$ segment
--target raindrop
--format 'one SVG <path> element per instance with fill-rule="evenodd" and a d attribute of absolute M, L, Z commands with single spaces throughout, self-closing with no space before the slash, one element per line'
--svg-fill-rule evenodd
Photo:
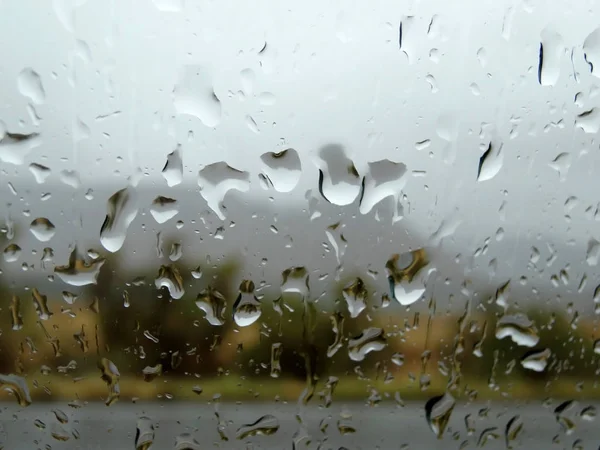
<path fill-rule="evenodd" d="M 292 293 L 300 294 L 303 297 L 307 297 L 309 293 L 309 274 L 305 267 L 293 267 L 282 272 L 281 294 Z"/>
<path fill-rule="evenodd" d="M 565 434 L 570 435 L 575 430 L 576 426 L 574 419 L 574 411 L 577 405 L 577 402 L 572 400 L 568 400 L 563 402 L 555 408 L 554 412 L 556 420 Z"/>
<path fill-rule="evenodd" d="M 76 189 L 80 188 L 81 182 L 78 172 L 74 170 L 62 170 L 59 174 L 60 181 L 66 185 Z"/>
<path fill-rule="evenodd" d="M 600 339 L 598 339 L 594 341 L 593 346 L 593 350 L 595 354 L 600 354 Z"/>
<path fill-rule="evenodd" d="M 50 428 L 50 433 L 53 438 L 59 441 L 64 442 L 69 440 L 70 439 L 70 435 L 68 431 L 61 425 L 57 423 L 53 423 Z"/>
<path fill-rule="evenodd" d="M 480 158 L 479 163 L 477 178 L 478 181 L 486 181 L 495 177 L 501 169 L 503 164 L 503 153 L 502 151 L 503 145 L 501 144 L 497 146 L 490 142 L 487 149 Z"/>
<path fill-rule="evenodd" d="M 236 433 L 236 438 L 240 440 L 246 439 L 246 438 L 258 435 L 264 435 L 266 436 L 275 434 L 279 428 L 279 423 L 276 417 L 272 415 L 268 414 L 260 418 L 255 422 L 251 424 L 241 426 Z"/>
<path fill-rule="evenodd" d="M 559 79 L 560 71 L 561 59 L 564 54 L 564 46 L 562 36 L 555 31 L 545 28 L 541 33 L 541 39 L 539 55 L 538 74 L 538 82 L 544 86 L 554 86 Z"/>
<path fill-rule="evenodd" d="M 368 294 L 363 282 L 360 278 L 356 278 L 352 283 L 348 285 L 342 290 L 342 294 L 346 302 L 351 319 L 359 316 L 362 311 L 366 308 L 366 301 Z"/>
<path fill-rule="evenodd" d="M 20 247 L 16 244 L 10 244 L 4 249 L 3 253 L 3 257 L 6 262 L 13 262 L 17 261 L 20 257 L 22 251 Z"/>
<path fill-rule="evenodd" d="M 541 351 L 535 350 L 527 353 L 521 360 L 521 365 L 526 369 L 531 370 L 537 372 L 543 372 L 546 368 L 549 359 L 551 355 L 550 349 L 546 349 Z"/>
<path fill-rule="evenodd" d="M 600 108 L 591 108 L 591 109 L 580 114 L 576 116 L 575 122 L 575 126 L 583 130 L 585 133 L 594 134 L 598 133 L 600 130 Z"/>
<path fill-rule="evenodd" d="M 211 75 L 207 69 L 201 66 L 185 66 L 180 73 L 178 81 L 173 90 L 173 101 L 177 114 L 181 114 L 190 115 L 196 117 L 206 126 L 212 128 L 217 127 L 221 121 L 221 102 L 214 92 Z"/>
<path fill-rule="evenodd" d="M 11 374 L 7 375 L 0 374 L 0 390 L 3 390 L 12 393 L 15 397 L 18 403 L 22 407 L 27 407 L 32 403 L 31 398 L 28 386 L 26 381 L 23 377 Z"/>
<path fill-rule="evenodd" d="M 258 134 L 260 133 L 260 130 L 256 122 L 250 115 L 246 115 L 246 124 L 247 126 L 253 133 Z"/>
<path fill-rule="evenodd" d="M 361 179 L 353 163 L 345 154 L 342 146 L 335 144 L 331 144 L 322 148 L 320 152 L 320 159 L 316 162 L 319 169 L 319 190 L 322 196 L 329 202 L 336 205 L 342 206 L 350 204 L 356 199 L 361 190 Z"/>
<path fill-rule="evenodd" d="M 224 162 L 217 162 L 204 167 L 198 174 L 198 183 L 200 187 L 200 192 L 203 198 L 207 201 L 208 205 L 217 215 L 222 220 L 226 219 L 222 209 L 222 203 L 226 195 L 229 190 L 237 190 L 243 192 L 249 191 L 250 185 L 249 176 L 248 172 L 238 170 L 229 166 Z"/>
<path fill-rule="evenodd" d="M 583 45 L 583 49 L 585 60 L 589 64 L 591 73 L 596 77 L 600 77 L 600 27 L 598 27 L 587 36 L 584 41 Z"/>
<path fill-rule="evenodd" d="M 30 99 L 33 103 L 38 105 L 44 103 L 45 99 L 45 92 L 41 78 L 37 72 L 28 67 L 22 70 L 17 77 L 17 83 L 19 92 L 24 96 Z"/>
<path fill-rule="evenodd" d="M 163 368 L 162 364 L 157 364 L 154 366 L 147 366 L 142 370 L 143 378 L 144 376 L 144 381 L 149 382 L 153 381 L 156 378 L 161 375 L 162 375 L 163 369 Z"/>
<path fill-rule="evenodd" d="M 136 430 L 135 443 L 135 450 L 149 450 L 154 442 L 154 426 L 151 420 L 147 417 L 140 417 L 137 422 Z"/>
<path fill-rule="evenodd" d="M 32 234 L 41 242 L 46 242 L 50 240 L 55 235 L 56 231 L 55 226 L 46 218 L 37 218 L 31 222 L 29 229 Z"/>
<path fill-rule="evenodd" d="M 480 447 L 484 447 L 487 442 L 491 440 L 495 440 L 499 438 L 499 436 L 497 432 L 497 427 L 490 427 L 485 429 L 481 432 L 477 442 L 477 446 Z"/>
<path fill-rule="evenodd" d="M 406 164 L 398 163 L 386 159 L 368 163 L 368 171 L 364 179 L 364 188 L 360 203 L 359 211 L 363 214 L 367 214 L 380 202 L 388 197 L 392 197 L 395 209 L 394 218 L 398 217 L 398 202 L 401 191 L 404 187 L 406 183 Z"/>
<path fill-rule="evenodd" d="M 105 259 L 99 258 L 90 263 L 89 264 L 82 260 L 77 258 L 77 250 L 75 247 L 70 254 L 68 265 L 60 266 L 55 267 L 54 271 L 62 281 L 73 286 L 83 286 L 97 283 L 97 279 L 101 268 L 105 262 Z"/>
<path fill-rule="evenodd" d="M 586 255 L 586 261 L 589 266 L 597 266 L 600 256 L 600 242 L 593 238 L 589 238 Z"/>
<path fill-rule="evenodd" d="M 195 304 L 200 310 L 204 311 L 206 320 L 213 326 L 222 326 L 225 322 L 226 299 L 221 293 L 209 286 L 204 290 L 198 294 Z"/>
<path fill-rule="evenodd" d="M 98 367 L 101 372 L 101 379 L 107 384 L 108 390 L 108 396 L 105 402 L 107 406 L 113 405 L 112 404 L 117 401 L 120 395 L 120 389 L 119 382 L 120 374 L 115 364 L 111 361 L 105 358 L 101 358 L 98 363 Z"/>
<path fill-rule="evenodd" d="M 116 192 L 108 199 L 107 206 L 107 213 L 100 232 L 100 241 L 104 248 L 109 251 L 114 253 L 120 249 L 125 241 L 127 230 L 130 225 L 137 215 L 138 211 L 136 204 L 136 192 L 129 187 Z"/>
<path fill-rule="evenodd" d="M 534 347 L 539 341 L 538 331 L 534 323 L 524 314 L 521 313 L 513 315 L 506 315 L 500 318 L 497 322 L 495 335 L 497 339 L 502 339 L 509 336 L 515 344 L 527 347 Z"/>
<path fill-rule="evenodd" d="M 581 419 L 590 422 L 595 420 L 597 413 L 597 411 L 595 406 L 588 406 L 584 408 L 583 408 L 580 414 Z"/>
<path fill-rule="evenodd" d="M 241 327 L 249 326 L 259 319 L 262 313 L 260 302 L 254 294 L 255 285 L 251 280 L 243 280 L 240 285 L 239 290 L 240 292 L 233 306 L 233 318 L 236 324 Z"/>
<path fill-rule="evenodd" d="M 505 431 L 505 441 L 507 449 L 513 449 L 512 443 L 516 440 L 523 429 L 523 422 L 518 414 L 509 420 L 506 426 Z"/>
<path fill-rule="evenodd" d="M 55 417 L 60 423 L 65 424 L 69 422 L 68 416 L 61 410 L 59 409 L 53 409 L 52 412 L 55 416 Z"/>
<path fill-rule="evenodd" d="M 281 375 L 281 364 L 280 360 L 283 352 L 283 345 L 280 343 L 273 343 L 271 346 L 271 367 L 270 376 L 273 378 L 279 378 Z"/>
<path fill-rule="evenodd" d="M 183 286 L 183 279 L 177 267 L 170 265 L 162 265 L 159 270 L 159 272 L 155 280 L 155 284 L 156 288 L 166 287 L 168 289 L 170 296 L 174 299 L 181 299 L 185 293 L 185 290 Z"/>
<path fill-rule="evenodd" d="M 157 223 L 161 224 L 166 222 L 178 214 L 179 210 L 177 200 L 161 196 L 157 196 L 154 200 L 150 209 L 150 213 Z"/>
<path fill-rule="evenodd" d="M 177 145 L 176 149 L 167 156 L 167 160 L 162 170 L 162 175 L 166 181 L 168 186 L 171 187 L 177 185 L 181 183 L 183 179 L 183 164 L 181 154 L 181 145 Z"/>
<path fill-rule="evenodd" d="M 338 311 L 330 317 L 332 324 L 332 330 L 334 334 L 334 340 L 332 344 L 328 347 L 327 352 L 327 356 L 330 358 L 337 353 L 338 350 L 342 347 L 343 343 L 343 330 L 344 318 Z"/>
<path fill-rule="evenodd" d="M 394 353 L 391 358 L 392 363 L 396 364 L 395 365 L 400 367 L 401 366 L 404 364 L 404 360 L 405 358 L 403 354 L 399 353 Z"/>
<path fill-rule="evenodd" d="M 23 328 L 23 322 L 21 313 L 20 308 L 20 301 L 19 296 L 13 295 L 11 301 L 10 307 L 12 330 L 18 331 Z"/>
<path fill-rule="evenodd" d="M 33 175 L 37 184 L 43 184 L 51 174 L 51 170 L 47 167 L 40 164 L 34 163 L 29 164 L 29 170 Z"/>
<path fill-rule="evenodd" d="M 571 165 L 571 154 L 564 152 L 562 152 L 554 158 L 554 160 L 548 165 L 557 172 L 558 172 L 560 181 L 566 180 L 566 176 Z"/>
<path fill-rule="evenodd" d="M 299 181 L 301 174 L 301 162 L 297 151 L 291 147 L 280 152 L 268 152 L 261 155 L 261 160 L 263 164 L 262 173 L 273 187 L 277 191 L 283 193 L 292 191 Z"/>
<path fill-rule="evenodd" d="M 419 249 L 407 253 L 399 254 L 395 254 L 386 262 L 386 269 L 392 297 L 396 299 L 401 305 L 407 306 L 413 304 L 422 297 L 426 289 L 422 269 L 428 265 L 428 261 L 426 253 L 424 249 Z"/>
<path fill-rule="evenodd" d="M 365 329 L 358 337 L 348 340 L 348 350 L 350 359 L 354 361 L 362 361 L 369 352 L 380 351 L 386 347 L 387 343 L 382 329 L 372 327 Z"/>
<path fill-rule="evenodd" d="M 444 393 L 446 394 L 434 397 L 427 401 L 425 407 L 426 419 L 431 429 L 437 437 L 439 439 L 441 439 L 451 416 L 455 404 L 455 400 L 450 393 Z"/>
<path fill-rule="evenodd" d="M 47 303 L 47 296 L 40 293 L 36 287 L 32 291 L 32 295 L 34 306 L 40 320 L 48 320 L 53 314 L 49 309 Z"/>
<path fill-rule="evenodd" d="M 0 161 L 10 164 L 19 165 L 23 164 L 24 160 L 31 150 L 41 145 L 42 140 L 39 134 L 35 133 L 27 134 L 19 134 L 6 132 L 0 142 Z"/>

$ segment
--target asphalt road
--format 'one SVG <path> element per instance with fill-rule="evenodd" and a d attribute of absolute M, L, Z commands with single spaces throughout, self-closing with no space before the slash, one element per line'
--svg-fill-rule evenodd
<path fill-rule="evenodd" d="M 221 432 L 228 440 L 221 439 L 215 405 L 203 403 L 162 403 L 128 404 L 121 402 L 110 407 L 94 403 L 75 409 L 64 403 L 35 404 L 23 409 L 12 403 L 0 404 L 0 441 L 5 449 L 135 449 L 136 425 L 139 417 L 146 416 L 154 426 L 154 442 L 151 449 L 292 449 L 296 433 L 297 448 L 322 449 L 452 449 L 467 448 L 506 449 L 505 428 L 510 419 L 518 414 L 523 425 L 522 431 L 513 443 L 513 448 L 532 450 L 563 449 L 598 449 L 600 442 L 599 420 L 584 420 L 579 413 L 591 404 L 580 402 L 565 415 L 575 425 L 569 435 L 559 424 L 553 411 L 559 402 L 544 407 L 541 403 L 528 405 L 502 404 L 456 405 L 443 438 L 439 441 L 427 425 L 423 404 L 408 404 L 401 408 L 393 404 L 381 404 L 375 408 L 360 404 L 334 404 L 329 408 L 307 407 L 302 410 L 304 429 L 296 418 L 297 405 L 287 404 L 218 404 Z M 267 414 L 275 416 L 280 426 L 274 434 L 236 439 L 236 432 L 240 426 L 253 422 Z M 176 438 L 187 432 L 197 441 L 197 446 L 176 446 Z M 356 431 L 344 434 L 339 431 L 338 421 Z M 65 421 L 65 417 L 53 413 L 54 408 L 66 413 L 68 422 L 62 424 L 57 417 Z M 465 417 L 469 414 L 471 433 L 466 430 Z M 69 437 L 66 441 L 58 440 L 62 436 Z M 481 438 L 482 434 L 490 439 Z"/>

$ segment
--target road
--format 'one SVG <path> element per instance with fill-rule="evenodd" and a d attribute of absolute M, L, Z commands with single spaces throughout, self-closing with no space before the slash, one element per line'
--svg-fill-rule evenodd
<path fill-rule="evenodd" d="M 566 414 L 576 426 L 569 435 L 562 429 L 553 412 L 558 403 L 545 407 L 541 403 L 528 405 L 502 404 L 456 405 L 442 440 L 438 440 L 426 423 L 423 405 L 414 403 L 401 407 L 394 404 L 382 404 L 374 408 L 359 404 L 334 404 L 329 408 L 308 407 L 302 410 L 306 427 L 304 431 L 295 417 L 297 405 L 273 403 L 267 404 L 217 404 L 223 433 L 228 441 L 220 439 L 214 404 L 198 403 L 161 403 L 127 404 L 122 402 L 109 407 L 101 403 L 88 404 L 76 410 L 65 403 L 35 404 L 23 409 L 14 404 L 3 403 L 0 407 L 0 437 L 4 449 L 34 449 L 38 448 L 95 450 L 114 449 L 135 449 L 136 425 L 139 417 L 146 416 L 154 426 L 155 437 L 152 449 L 206 449 L 210 448 L 233 449 L 293 449 L 294 434 L 312 437 L 301 441 L 296 448 L 365 450 L 382 449 L 447 449 L 474 448 L 481 442 L 486 449 L 506 449 L 504 433 L 507 422 L 518 413 L 524 426 L 512 447 L 531 450 L 564 449 L 597 449 L 600 442 L 600 433 L 597 422 L 580 418 L 581 410 L 591 405 L 580 402 Z M 236 439 L 236 430 L 241 426 L 255 421 L 266 414 L 275 415 L 280 426 L 276 433 L 266 436 L 255 436 L 240 440 Z M 197 446 L 176 446 L 176 437 L 188 432 L 197 442 Z M 355 433 L 341 434 L 338 428 L 339 420 L 355 429 Z M 58 409 L 67 415 L 68 422 L 61 424 L 52 409 Z M 472 433 L 467 432 L 465 418 L 469 413 Z M 53 437 L 53 433 L 58 436 L 64 434 L 70 438 L 64 442 Z M 481 439 L 482 433 L 491 437 L 486 441 Z M 76 439 L 71 434 L 76 430 L 80 438 Z M 556 436 L 559 442 L 552 443 Z"/>

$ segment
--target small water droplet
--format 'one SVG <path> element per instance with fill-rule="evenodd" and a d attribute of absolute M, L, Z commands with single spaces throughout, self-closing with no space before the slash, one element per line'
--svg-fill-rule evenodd
<path fill-rule="evenodd" d="M 531 370 L 537 372 L 543 372 L 546 368 L 549 359 L 551 355 L 550 349 L 545 349 L 540 351 L 536 350 L 529 352 L 521 359 L 521 365 L 526 369 Z"/>
<path fill-rule="evenodd" d="M 32 234 L 41 242 L 46 242 L 50 240 L 55 235 L 56 231 L 55 226 L 46 218 L 37 218 L 31 222 L 29 229 Z"/>
<path fill-rule="evenodd" d="M 45 183 L 46 179 L 51 175 L 51 170 L 47 167 L 40 164 L 34 163 L 29 164 L 29 170 L 33 175 L 35 179 L 36 183 L 41 184 Z"/>
<path fill-rule="evenodd" d="M 538 81 L 541 86 L 554 86 L 558 81 L 560 74 L 561 59 L 564 55 L 564 46 L 562 36 L 552 29 L 546 28 L 541 32 L 541 40 L 539 53 L 538 72 Z"/>
<path fill-rule="evenodd" d="M 281 364 L 280 360 L 283 352 L 283 344 L 279 343 L 273 343 L 271 346 L 271 367 L 270 376 L 273 378 L 279 378 L 281 374 Z"/>
<path fill-rule="evenodd" d="M 177 145 L 176 149 L 167 156 L 167 160 L 161 172 L 163 177 L 166 181 L 168 186 L 171 187 L 177 185 L 181 183 L 183 179 L 183 163 L 181 155 L 181 145 Z"/>
<path fill-rule="evenodd" d="M 503 144 L 497 145 L 490 143 L 488 148 L 480 158 L 477 177 L 478 182 L 490 180 L 496 176 L 502 168 L 503 162 L 503 154 L 502 150 Z"/>
<path fill-rule="evenodd" d="M 38 73 L 29 67 L 22 70 L 17 77 L 17 83 L 19 91 L 22 95 L 30 99 L 33 103 L 38 105 L 44 103 L 45 99 L 45 92 L 41 78 Z"/>
<path fill-rule="evenodd" d="M 369 295 L 363 282 L 360 278 L 356 278 L 352 283 L 348 285 L 342 290 L 342 294 L 346 302 L 351 319 L 359 316 L 362 311 L 366 308 L 366 300 Z"/>
<path fill-rule="evenodd" d="M 137 215 L 138 209 L 136 204 L 137 198 L 135 191 L 129 187 L 116 192 L 108 199 L 107 206 L 107 213 L 100 232 L 100 241 L 104 248 L 113 253 L 118 251 L 122 246 L 125 240 L 128 227 L 133 221 Z"/>
<path fill-rule="evenodd" d="M 252 436 L 263 435 L 267 436 L 275 434 L 279 428 L 279 423 L 277 418 L 272 415 L 268 414 L 263 416 L 253 423 L 241 426 L 236 433 L 236 439 L 242 440 Z"/>
<path fill-rule="evenodd" d="M 575 122 L 575 126 L 579 128 L 585 132 L 583 133 L 597 134 L 600 129 L 600 108 L 591 108 L 591 109 L 580 114 L 576 116 Z"/>
<path fill-rule="evenodd" d="M 515 415 L 508 422 L 505 429 L 505 441 L 507 449 L 513 449 L 512 443 L 516 440 L 523 429 L 523 422 L 519 415 Z"/>
<path fill-rule="evenodd" d="M 19 296 L 13 295 L 11 300 L 10 309 L 11 316 L 12 330 L 18 331 L 23 328 L 23 322 L 21 313 L 20 308 L 20 301 Z"/>
<path fill-rule="evenodd" d="M 3 257 L 6 262 L 13 262 L 17 261 L 20 257 L 22 251 L 20 247 L 16 244 L 10 244 L 4 249 L 3 253 Z"/>
<path fill-rule="evenodd" d="M 591 73 L 596 77 L 600 77 L 600 27 L 598 27 L 587 36 L 584 41 L 583 45 L 583 49 L 585 60 L 589 64 Z"/>
<path fill-rule="evenodd" d="M 354 361 L 362 361 L 369 352 L 380 351 L 387 346 L 387 342 L 384 336 L 384 331 L 380 328 L 371 327 L 366 329 L 358 336 L 348 341 L 348 350 L 350 359 Z"/>

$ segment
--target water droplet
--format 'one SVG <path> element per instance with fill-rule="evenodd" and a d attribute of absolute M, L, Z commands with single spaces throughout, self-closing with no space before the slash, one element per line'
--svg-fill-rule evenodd
<path fill-rule="evenodd" d="M 30 405 L 32 401 L 27 383 L 25 378 L 16 375 L 10 374 L 8 375 L 0 374 L 0 389 L 11 393 L 14 395 L 18 403 L 22 407 L 26 407 Z"/>
<path fill-rule="evenodd" d="M 330 358 L 337 353 L 338 350 L 342 347 L 343 343 L 343 330 L 344 318 L 339 312 L 335 312 L 330 318 L 332 323 L 332 330 L 334 334 L 334 340 L 332 344 L 328 347 L 327 352 L 327 356 Z"/>
<path fill-rule="evenodd" d="M 270 376 L 273 378 L 279 378 L 281 374 L 281 365 L 280 361 L 283 351 L 283 345 L 280 343 L 273 343 L 271 346 L 271 367 Z"/>
<path fill-rule="evenodd" d="M 490 427 L 485 429 L 481 432 L 477 442 L 477 447 L 481 447 L 485 446 L 487 442 L 491 440 L 495 440 L 499 438 L 499 436 L 497 432 L 497 427 Z"/>
<path fill-rule="evenodd" d="M 162 364 L 157 364 L 154 366 L 147 366 L 142 370 L 143 378 L 144 376 L 144 381 L 148 382 L 152 381 L 163 373 L 163 368 Z"/>
<path fill-rule="evenodd" d="M 539 341 L 538 331 L 533 322 L 524 314 L 520 313 L 512 315 L 506 315 L 502 317 L 497 321 L 495 335 L 497 339 L 502 339 L 509 336 L 515 344 L 527 347 L 534 347 Z"/>
<path fill-rule="evenodd" d="M 81 182 L 80 177 L 77 171 L 73 170 L 62 170 L 59 174 L 60 181 L 66 185 L 76 189 L 80 188 Z"/>
<path fill-rule="evenodd" d="M 222 111 L 221 103 L 214 91 L 212 84 L 212 78 L 207 68 L 200 66 L 185 66 L 180 73 L 178 81 L 173 90 L 173 101 L 177 114 L 191 115 L 197 118 L 206 126 L 212 128 L 216 127 L 220 124 Z"/>
<path fill-rule="evenodd" d="M 380 351 L 387 346 L 387 342 L 385 338 L 383 330 L 380 328 L 371 327 L 366 329 L 358 336 L 348 341 L 349 358 L 354 361 L 362 361 L 369 352 Z"/>
<path fill-rule="evenodd" d="M 575 120 L 575 126 L 583 130 L 585 133 L 594 134 L 598 133 L 600 130 L 600 108 L 591 108 L 591 109 L 582 113 L 578 115 Z"/>
<path fill-rule="evenodd" d="M 287 269 L 282 272 L 281 294 L 292 293 L 300 294 L 303 297 L 307 297 L 309 293 L 309 274 L 305 267 L 296 267 Z"/>
<path fill-rule="evenodd" d="M 556 420 L 565 434 L 570 435 L 575 430 L 576 426 L 574 419 L 574 411 L 577 405 L 577 402 L 572 400 L 568 400 L 563 402 L 555 408 L 554 412 Z"/>
<path fill-rule="evenodd" d="M 543 372 L 546 368 L 549 359 L 551 355 L 550 349 L 545 349 L 540 351 L 536 350 L 529 352 L 521 359 L 521 365 L 526 369 L 531 370 L 537 372 Z"/>
<path fill-rule="evenodd" d="M 538 76 L 538 82 L 543 86 L 554 86 L 559 79 L 560 73 L 561 60 L 564 53 L 564 46 L 562 36 L 555 31 L 546 27 L 541 33 L 541 40 L 539 53 Z"/>
<path fill-rule="evenodd" d="M 422 269 L 428 265 L 428 261 L 426 253 L 424 249 L 419 249 L 407 253 L 399 254 L 395 254 L 386 262 L 386 269 L 392 297 L 394 298 L 402 305 L 408 306 L 419 300 L 425 292 L 426 288 Z"/>
<path fill-rule="evenodd" d="M 119 250 L 122 246 L 125 240 L 128 227 L 133 221 L 137 215 L 138 211 L 136 204 L 137 197 L 135 191 L 130 187 L 118 191 L 109 198 L 107 204 L 107 213 L 100 232 L 100 241 L 104 248 L 113 253 Z"/>
<path fill-rule="evenodd" d="M 0 142 L 0 161 L 10 164 L 19 165 L 23 164 L 24 160 L 31 150 L 41 145 L 42 139 L 38 133 L 22 134 L 6 132 Z"/>
<path fill-rule="evenodd" d="M 418 43 L 415 34 L 416 23 L 414 16 L 402 16 L 399 26 L 399 37 L 398 42 L 400 50 L 406 55 L 409 63 L 412 63 L 415 58 L 415 53 L 417 53 Z"/>
<path fill-rule="evenodd" d="M 40 164 L 34 163 L 29 164 L 29 170 L 33 175 L 35 179 L 36 183 L 41 184 L 45 183 L 46 179 L 51 175 L 51 170 L 47 167 Z"/>
<path fill-rule="evenodd" d="M 566 180 L 566 176 L 571 165 L 571 154 L 564 152 L 556 156 L 552 162 L 548 164 L 551 168 L 558 172 L 560 181 Z"/>
<path fill-rule="evenodd" d="M 256 122 L 250 115 L 246 115 L 246 123 L 248 127 L 253 133 L 258 134 L 260 133 L 260 130 Z"/>
<path fill-rule="evenodd" d="M 221 293 L 209 286 L 206 289 L 199 293 L 196 299 L 196 305 L 200 310 L 204 311 L 206 320 L 213 326 L 222 326 L 225 322 L 226 299 Z"/>
<path fill-rule="evenodd" d="M 406 164 L 398 163 L 386 159 L 368 163 L 368 171 L 364 179 L 364 188 L 359 209 L 362 214 L 367 214 L 380 202 L 388 197 L 392 197 L 395 209 L 394 218 L 398 217 L 398 202 L 401 191 L 404 187 L 406 183 Z"/>
<path fill-rule="evenodd" d="M 175 440 L 175 445 L 174 450 L 203 450 L 204 448 L 188 433 L 184 433 L 177 436 Z"/>
<path fill-rule="evenodd" d="M 29 229 L 32 234 L 41 242 L 46 242 L 50 240 L 55 235 L 56 231 L 55 226 L 46 218 L 37 218 L 31 222 Z"/>
<path fill-rule="evenodd" d="M 70 255 L 68 264 L 63 266 L 56 266 L 54 271 L 62 281 L 73 286 L 83 286 L 97 283 L 97 279 L 101 268 L 105 262 L 105 259 L 99 258 L 88 264 L 83 260 L 77 258 L 77 249 L 74 247 Z"/>
<path fill-rule="evenodd" d="M 405 358 L 403 354 L 399 353 L 394 353 L 391 358 L 391 361 L 397 366 L 401 366 L 404 364 L 404 360 Z"/>
<path fill-rule="evenodd" d="M 509 420 L 506 426 L 505 431 L 505 440 L 507 449 L 513 449 L 512 443 L 516 440 L 523 429 L 523 422 L 518 414 Z"/>
<path fill-rule="evenodd" d="M 480 158 L 479 163 L 477 179 L 479 181 L 486 181 L 495 177 L 501 169 L 503 164 L 503 153 L 502 151 L 503 145 L 494 145 L 490 142 L 488 148 Z"/>
<path fill-rule="evenodd" d="M 437 437 L 439 439 L 441 439 L 448 423 L 455 405 L 455 401 L 451 394 L 445 393 L 446 394 L 434 397 L 427 401 L 425 407 L 426 419 L 431 429 Z"/>
<path fill-rule="evenodd" d="M 301 162 L 298 153 L 295 149 L 289 148 L 280 152 L 268 152 L 261 155 L 261 160 L 263 164 L 262 173 L 266 178 L 271 186 L 277 191 L 283 193 L 292 191 L 296 187 L 301 175 Z"/>
<path fill-rule="evenodd" d="M 600 256 L 600 242 L 593 238 L 590 238 L 588 241 L 586 256 L 586 261 L 589 266 L 597 266 Z"/>
<path fill-rule="evenodd" d="M 344 206 L 353 203 L 361 191 L 361 179 L 353 163 L 345 154 L 342 146 L 335 144 L 331 144 L 322 148 L 320 152 L 320 159 L 316 161 L 319 168 L 319 190 L 322 196 L 330 203 L 340 206 Z"/>
<path fill-rule="evenodd" d="M 98 367 L 101 372 L 101 379 L 107 384 L 108 390 L 108 397 L 105 402 L 108 407 L 118 400 L 120 393 L 120 388 L 119 384 L 120 374 L 115 364 L 111 361 L 105 358 L 101 358 L 98 363 Z"/>
<path fill-rule="evenodd" d="M 425 78 L 429 85 L 432 93 L 437 93 L 439 89 L 438 90 L 437 82 L 432 74 L 427 74 L 427 75 Z"/>
<path fill-rule="evenodd" d="M 32 295 L 34 306 L 40 320 L 48 320 L 53 314 L 49 309 L 47 303 L 47 296 L 40 293 L 36 287 L 32 291 Z"/>
<path fill-rule="evenodd" d="M 168 289 L 170 296 L 174 299 L 181 299 L 185 293 L 185 290 L 183 286 L 183 279 L 177 267 L 170 265 L 162 265 L 159 270 L 159 272 L 155 280 L 155 284 L 156 288 L 166 287 Z"/>
<path fill-rule="evenodd" d="M 243 280 L 239 288 L 240 292 L 233 306 L 233 318 L 236 324 L 241 327 L 249 326 L 259 319 L 262 313 L 260 302 L 254 294 L 255 285 L 251 280 Z"/>
<path fill-rule="evenodd" d="M 600 77 L 600 27 L 598 27 L 587 36 L 584 41 L 583 45 L 583 49 L 585 60 L 589 64 L 591 73 L 596 77 Z"/>
<path fill-rule="evenodd" d="M 23 322 L 21 313 L 20 308 L 20 301 L 19 296 L 13 295 L 11 301 L 10 307 L 12 330 L 18 331 L 23 328 Z"/>
<path fill-rule="evenodd" d="M 229 166 L 224 162 L 218 162 L 209 165 L 200 170 L 198 176 L 198 183 L 202 197 L 207 201 L 208 205 L 217 215 L 222 220 L 226 219 L 222 209 L 222 203 L 226 195 L 229 190 L 237 190 L 243 192 L 249 191 L 250 185 L 249 176 L 248 172 L 238 170 Z"/>
<path fill-rule="evenodd" d="M 167 156 L 167 160 L 161 172 L 169 187 L 177 185 L 181 183 L 183 179 L 183 164 L 181 154 L 181 145 L 177 145 L 176 149 Z"/>
<path fill-rule="evenodd" d="M 4 249 L 3 253 L 3 257 L 6 262 L 13 262 L 17 261 L 20 257 L 22 251 L 20 247 L 16 244 L 10 244 Z"/>
<path fill-rule="evenodd" d="M 45 99 L 45 90 L 44 90 L 41 78 L 37 72 L 28 67 L 22 70 L 17 77 L 17 83 L 19 92 L 24 96 L 30 99 L 33 103 L 38 105 L 44 103 Z"/>
<path fill-rule="evenodd" d="M 148 450 L 151 448 L 154 441 L 154 426 L 150 418 L 143 416 L 138 419 L 136 428 L 135 445 L 135 450 Z"/>
<path fill-rule="evenodd" d="M 237 439 L 242 440 L 252 436 L 261 435 L 269 436 L 275 434 L 279 428 L 279 424 L 278 419 L 274 416 L 269 414 L 263 416 L 253 423 L 241 426 L 237 431 L 236 434 Z"/>
<path fill-rule="evenodd" d="M 65 424 L 69 422 L 69 418 L 68 417 L 62 410 L 58 409 L 53 409 L 52 412 L 55 416 L 55 417 L 60 423 Z"/>
<path fill-rule="evenodd" d="M 151 214 L 157 223 L 161 224 L 166 222 L 178 214 L 179 210 L 177 200 L 168 197 L 158 196 L 154 200 L 150 209 Z"/>
<path fill-rule="evenodd" d="M 366 301 L 368 294 L 363 282 L 360 278 L 356 278 L 352 283 L 348 285 L 342 290 L 342 294 L 346 302 L 351 319 L 359 316 L 362 311 L 366 308 Z"/>
<path fill-rule="evenodd" d="M 64 442 L 69 440 L 71 436 L 70 435 L 68 431 L 60 424 L 56 423 L 53 423 L 50 428 L 50 433 L 52 437 L 58 441 Z"/>

